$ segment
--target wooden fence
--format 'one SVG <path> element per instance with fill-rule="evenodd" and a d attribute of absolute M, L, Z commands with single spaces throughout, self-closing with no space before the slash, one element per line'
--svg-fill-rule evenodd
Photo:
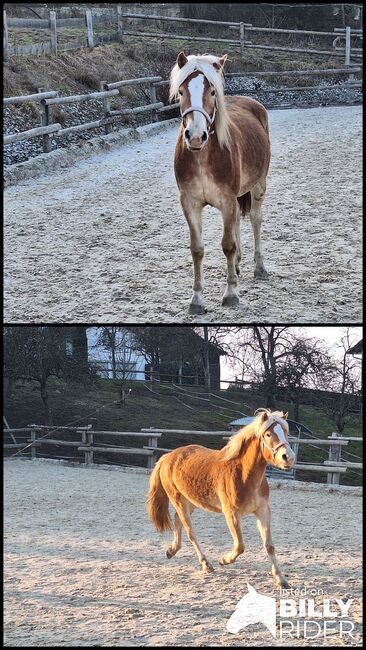
<path fill-rule="evenodd" d="M 176 103 L 166 105 L 161 101 L 157 101 L 157 92 L 160 87 L 169 85 L 169 80 L 163 80 L 160 76 L 156 76 L 112 82 L 100 81 L 100 91 L 80 95 L 60 96 L 58 91 L 48 90 L 40 87 L 38 93 L 26 96 L 11 97 L 2 99 L 4 105 L 12 104 L 16 105 L 31 102 L 39 103 L 40 109 L 40 126 L 23 132 L 4 136 L 4 145 L 37 137 L 43 137 L 43 152 L 50 152 L 52 148 L 52 137 L 60 137 L 82 131 L 103 127 L 106 134 L 110 133 L 117 121 L 128 115 L 133 115 L 150 112 L 152 121 L 158 121 L 162 114 L 177 109 L 180 104 Z M 101 119 L 65 128 L 58 122 L 54 123 L 52 111 L 52 106 L 74 103 L 88 102 L 94 100 L 101 100 Z M 227 73 L 227 77 L 275 76 L 276 78 L 280 76 L 337 75 L 344 75 L 349 78 L 342 84 L 338 84 L 336 88 L 360 88 L 362 84 L 361 80 L 355 80 L 354 75 L 362 71 L 361 67 L 348 66 L 340 68 L 328 69 L 266 72 L 268 71 Z M 111 98 L 118 95 L 121 88 L 139 85 L 147 88 L 150 103 L 141 106 L 125 108 L 118 110 L 111 110 Z M 276 89 L 263 89 L 255 92 L 266 93 L 278 93 L 290 90 L 310 90 L 323 88 L 320 86 L 295 86 L 291 88 L 284 86 Z M 329 90 L 331 86 L 323 86 Z"/>
<path fill-rule="evenodd" d="M 84 427 L 55 427 L 55 431 L 65 431 L 72 432 L 81 437 L 80 441 L 68 441 L 48 437 L 52 434 L 52 428 L 42 425 L 33 425 L 24 428 L 16 429 L 5 428 L 3 434 L 11 434 L 13 442 L 4 444 L 4 449 L 18 450 L 17 453 L 29 452 L 31 459 L 35 459 L 37 448 L 48 445 L 72 447 L 80 452 L 84 452 L 84 463 L 91 466 L 94 462 L 94 455 L 99 453 L 134 455 L 147 457 L 147 467 L 152 470 L 157 460 L 159 452 L 167 453 L 173 449 L 158 446 L 158 441 L 163 434 L 193 437 L 198 436 L 205 436 L 217 438 L 225 442 L 231 438 L 227 431 L 208 431 L 186 430 L 155 428 L 142 428 L 139 432 L 91 431 L 91 425 Z M 329 447 L 329 458 L 322 463 L 303 463 L 295 462 L 293 469 L 327 473 L 327 484 L 339 484 L 341 474 L 346 474 L 347 468 L 362 469 L 363 463 L 343 461 L 341 457 L 343 447 L 347 446 L 350 441 L 362 441 L 362 438 L 340 436 L 336 433 L 332 433 L 327 439 L 307 438 L 294 437 L 290 435 L 289 439 L 297 458 L 299 445 L 308 444 L 323 447 Z M 145 439 L 147 443 L 141 447 L 132 447 L 95 444 L 95 437 L 112 436 L 122 439 L 128 437 Z M 24 442 L 15 442 L 14 434 L 22 434 L 26 433 L 31 436 Z"/>
<path fill-rule="evenodd" d="M 123 13 L 123 4 L 116 4 L 116 11 L 103 15 L 93 15 L 91 10 L 86 9 L 84 17 L 68 18 L 57 18 L 55 11 L 50 11 L 48 19 L 8 18 L 5 10 L 3 20 L 3 48 L 5 61 L 12 55 L 22 55 L 57 54 L 58 52 L 87 46 L 92 49 L 97 44 L 115 41 L 123 42 L 126 37 L 151 38 L 166 38 L 179 40 L 221 43 L 240 48 L 241 54 L 248 48 L 332 56 L 344 58 L 345 65 L 349 65 L 352 57 L 357 59 L 362 57 L 362 48 L 357 47 L 352 43 L 352 39 L 362 39 L 362 30 L 352 28 L 348 26 L 344 28 L 336 28 L 332 31 L 282 29 L 258 27 L 242 22 L 229 22 L 143 14 Z M 167 22 L 219 27 L 219 29 L 228 28 L 237 32 L 238 38 L 224 38 L 202 34 L 195 36 L 173 32 L 156 32 L 138 31 L 126 29 L 126 20 Z M 291 35 L 301 38 L 307 37 L 332 38 L 331 49 L 315 49 L 298 47 L 280 46 L 272 44 L 254 43 L 249 36 L 254 33 L 280 35 Z M 48 30 L 50 34 L 50 40 L 46 42 L 13 46 L 9 44 L 9 33 L 12 29 Z M 65 28 L 74 28 L 85 32 L 84 37 L 72 42 L 60 42 L 58 31 Z M 110 33 L 99 37 L 95 33 L 95 26 L 109 27 Z"/>

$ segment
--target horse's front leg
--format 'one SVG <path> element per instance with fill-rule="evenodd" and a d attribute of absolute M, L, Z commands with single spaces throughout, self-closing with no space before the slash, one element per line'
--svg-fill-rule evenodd
<path fill-rule="evenodd" d="M 283 575 L 278 565 L 275 553 L 275 549 L 273 543 L 271 535 L 271 513 L 269 505 L 267 504 L 257 510 L 255 513 L 257 520 L 257 526 L 267 553 L 272 565 L 272 574 L 274 578 L 276 587 L 280 587 L 289 588 L 289 584 Z"/>
<path fill-rule="evenodd" d="M 194 269 L 194 274 L 193 295 L 189 307 L 189 313 L 194 314 L 205 314 L 205 308 L 202 293 L 204 285 L 203 280 L 202 268 L 204 253 L 204 249 L 202 237 L 202 215 L 203 204 L 199 201 L 182 193 L 181 196 L 181 205 L 190 230 L 191 251 Z"/>
<path fill-rule="evenodd" d="M 227 306 L 235 306 L 239 304 L 239 297 L 237 292 L 238 284 L 238 275 L 237 271 L 238 265 L 238 260 L 240 260 L 240 254 L 238 238 L 238 228 L 240 225 L 240 212 L 238 203 L 235 196 L 232 200 L 228 200 L 222 211 L 224 227 L 222 242 L 222 248 L 227 260 L 227 287 L 222 300 L 222 305 Z"/>
<path fill-rule="evenodd" d="M 243 553 L 245 549 L 242 534 L 240 523 L 240 516 L 238 512 L 234 510 L 229 507 L 224 507 L 223 510 L 226 520 L 228 527 L 233 538 L 233 548 L 231 552 L 224 555 L 220 558 L 219 563 L 222 565 L 233 563 L 239 555 Z"/>

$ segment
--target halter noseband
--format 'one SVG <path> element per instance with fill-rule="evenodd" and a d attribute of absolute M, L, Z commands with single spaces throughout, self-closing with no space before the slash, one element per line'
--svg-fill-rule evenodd
<path fill-rule="evenodd" d="M 192 112 L 197 111 L 203 114 L 210 128 L 212 126 L 215 119 L 216 111 L 216 100 L 214 110 L 212 117 L 204 109 L 200 107 L 196 107 L 192 106 L 185 110 L 181 115 L 182 121 L 186 115 Z M 210 131 L 209 129 L 209 134 L 215 133 L 213 129 L 211 129 Z"/>

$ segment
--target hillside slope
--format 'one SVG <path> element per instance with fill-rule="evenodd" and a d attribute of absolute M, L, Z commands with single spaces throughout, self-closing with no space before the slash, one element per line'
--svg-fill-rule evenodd
<path fill-rule="evenodd" d="M 264 406 L 264 399 L 250 392 L 221 391 L 211 394 L 210 400 L 202 387 L 194 386 L 175 387 L 169 384 L 152 385 L 148 382 L 128 382 L 127 388 L 132 389 L 123 406 L 120 402 L 120 382 L 99 379 L 90 385 L 66 384 L 55 381 L 49 383 L 49 399 L 54 425 L 63 426 L 84 426 L 91 423 L 94 430 L 113 431 L 138 431 L 142 428 L 156 428 L 219 431 L 229 430 L 229 422 L 243 415 L 252 415 L 257 408 Z M 11 397 L 5 399 L 5 415 L 11 428 L 44 423 L 43 405 L 36 384 L 28 383 L 17 387 Z M 301 421 L 318 437 L 326 438 L 335 429 L 333 424 L 321 409 L 310 406 L 301 406 Z M 186 444 L 196 443 L 219 449 L 224 444 L 221 436 L 217 438 L 164 434 L 158 443 L 162 447 L 173 448 Z M 310 462 L 321 462 L 328 457 L 328 451 L 303 444 L 298 460 Z M 146 466 L 146 460 L 142 457 L 99 454 L 96 461 Z M 83 458 L 80 453 L 64 447 L 43 446 L 36 454 L 62 458 L 68 457 Z M 123 446 L 142 446 L 142 441 L 137 442 L 135 438 L 124 438 L 122 442 L 114 437 L 96 439 L 97 444 L 110 443 Z M 355 414 L 343 435 L 359 436 L 361 429 L 361 417 Z M 298 478 L 325 482 L 326 475 L 303 471 L 298 473 Z M 347 484 L 360 484 L 360 472 L 352 470 L 340 482 Z M 76 434 L 58 431 L 51 437 L 66 440 L 77 440 Z M 359 456 L 362 452 L 360 443 L 351 443 L 347 448 L 347 452 Z M 289 412 L 292 418 L 292 406 L 286 402 L 278 402 L 278 408 Z M 25 435 L 18 438 L 25 441 Z"/>

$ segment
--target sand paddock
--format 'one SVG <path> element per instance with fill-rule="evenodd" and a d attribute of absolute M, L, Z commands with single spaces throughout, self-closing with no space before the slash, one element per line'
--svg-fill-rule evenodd
<path fill-rule="evenodd" d="M 270 274 L 269 282 L 254 280 L 253 238 L 248 216 L 241 225 L 242 253 L 239 308 L 221 307 L 221 299 L 225 289 L 226 261 L 221 248 L 222 218 L 216 209 L 205 207 L 203 218 L 205 253 L 204 263 L 206 316 L 188 316 L 187 307 L 191 296 L 192 270 L 188 228 L 180 206 L 173 170 L 173 157 L 178 127 L 170 128 L 140 143 L 134 142 L 117 150 L 98 155 L 42 177 L 21 182 L 5 190 L 5 292 L 4 313 L 6 322 L 224 322 L 353 323 L 362 320 L 361 203 L 362 199 L 361 150 L 362 106 L 269 111 L 272 154 L 262 232 L 265 265 Z"/>
<path fill-rule="evenodd" d="M 246 551 L 233 566 L 220 567 L 217 562 L 220 555 L 232 546 L 223 516 L 195 510 L 193 518 L 198 538 L 216 568 L 215 573 L 205 577 L 200 572 L 193 549 L 185 539 L 181 550 L 174 559 L 167 560 L 164 553 L 171 534 L 160 535 L 153 530 L 145 515 L 145 499 L 148 482 L 147 473 L 113 471 L 68 467 L 47 461 L 5 461 L 5 646 L 160 646 L 325 645 L 361 645 L 361 497 L 327 492 L 321 488 L 313 492 L 283 487 L 272 490 L 273 535 L 278 557 L 292 586 L 323 589 L 327 598 L 354 598 L 349 615 L 355 624 L 354 639 L 274 640 L 267 629 L 260 624 L 252 625 L 235 636 L 226 632 L 226 623 L 238 601 L 247 591 L 246 581 L 262 594 L 275 596 L 267 560 L 256 529 L 254 517 L 246 518 L 243 523 Z"/>

